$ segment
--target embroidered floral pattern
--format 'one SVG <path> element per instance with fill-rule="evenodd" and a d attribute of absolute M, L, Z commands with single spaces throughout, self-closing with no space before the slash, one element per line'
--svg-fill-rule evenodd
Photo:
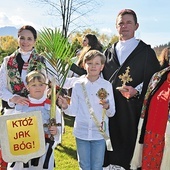
<path fill-rule="evenodd" d="M 11 87 L 13 93 L 16 94 L 24 94 L 24 96 L 28 94 L 28 91 L 27 91 L 25 86 L 21 78 L 21 76 L 18 69 L 18 64 L 16 60 L 16 57 L 18 54 L 19 53 L 18 50 L 12 54 L 7 63 L 7 75 L 9 78 L 9 83 Z M 27 72 L 29 72 L 36 69 L 37 70 L 41 70 L 43 66 L 44 67 L 45 67 L 44 62 L 43 64 L 44 58 L 41 56 L 40 56 L 33 50 L 32 54 L 30 56 L 30 60 L 28 65 Z"/>
<path fill-rule="evenodd" d="M 160 170 L 161 162 L 163 154 L 163 150 L 165 142 L 164 139 L 164 135 L 157 134 L 150 131 L 146 131 L 145 138 L 145 142 L 144 146 L 143 155 L 145 155 L 142 161 L 142 169 L 147 170 L 147 169 L 154 170 Z"/>
<path fill-rule="evenodd" d="M 35 52 L 34 56 L 32 52 L 31 56 L 31 60 L 30 58 L 29 65 L 27 71 L 28 72 L 35 70 L 47 69 L 46 68 L 44 62 L 44 57 L 36 54 Z"/>
<path fill-rule="evenodd" d="M 141 114 L 141 118 L 144 118 L 147 106 L 147 104 L 148 98 L 152 91 L 154 89 L 161 79 L 162 75 L 166 72 L 170 70 L 170 67 L 168 67 L 154 74 L 148 86 L 147 92 L 146 92 L 144 100 L 142 109 Z"/>

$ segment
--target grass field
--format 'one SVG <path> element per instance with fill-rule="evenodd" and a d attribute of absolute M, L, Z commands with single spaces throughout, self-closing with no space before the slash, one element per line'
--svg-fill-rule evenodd
<path fill-rule="evenodd" d="M 58 145 L 56 149 L 55 150 L 55 154 L 56 166 L 55 170 L 78 170 L 78 164 L 76 150 L 75 139 L 72 133 L 73 129 L 74 118 L 70 117 L 65 115 L 64 117 L 65 123 L 65 133 L 63 134 L 62 141 L 61 145 Z"/>

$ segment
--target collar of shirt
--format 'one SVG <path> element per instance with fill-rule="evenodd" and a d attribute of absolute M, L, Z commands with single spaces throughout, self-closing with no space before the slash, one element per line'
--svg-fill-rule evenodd
<path fill-rule="evenodd" d="M 18 50 L 20 54 L 21 52 L 21 56 L 24 62 L 27 62 L 28 61 L 31 54 L 33 50 L 26 52 L 21 51 L 20 47 Z"/>
<path fill-rule="evenodd" d="M 139 40 L 138 40 L 133 37 L 133 38 L 130 39 L 125 41 L 119 41 L 116 45 L 116 51 L 120 64 L 124 63 L 124 62 L 127 58 L 137 46 L 139 42 Z"/>
<path fill-rule="evenodd" d="M 99 83 L 97 82 L 101 83 L 100 82 L 101 77 L 99 76 L 100 77 L 96 80 L 92 82 L 85 76 L 86 77 L 81 77 L 83 78 L 82 81 L 86 83 L 84 84 L 88 83 L 92 84 L 95 83 Z M 81 80 L 81 79 L 80 78 L 80 80 Z"/>
<path fill-rule="evenodd" d="M 44 96 L 40 99 L 36 99 L 29 96 L 31 95 L 28 95 L 28 99 L 29 99 L 31 103 L 37 104 L 42 103 L 46 100 L 47 97 L 44 93 Z"/>

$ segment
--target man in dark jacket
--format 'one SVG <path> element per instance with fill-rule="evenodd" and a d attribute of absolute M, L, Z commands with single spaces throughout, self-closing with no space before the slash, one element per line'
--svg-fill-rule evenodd
<path fill-rule="evenodd" d="M 119 41 L 113 45 L 105 51 L 106 63 L 103 72 L 103 77 L 111 82 L 113 86 L 116 107 L 116 111 L 115 116 L 109 119 L 109 124 L 110 136 L 113 148 L 113 151 L 106 151 L 105 156 L 104 167 L 109 167 L 103 169 L 109 169 L 107 168 L 114 169 L 123 169 L 130 170 L 130 162 L 132 158 L 137 134 L 137 127 L 143 101 L 149 81 L 152 75 L 160 69 L 160 66 L 155 53 L 151 47 L 140 40 L 135 39 L 134 35 L 139 25 L 137 21 L 137 17 L 134 11 L 129 9 L 125 9 L 120 11 L 117 17 L 116 22 L 116 27 L 119 34 Z"/>

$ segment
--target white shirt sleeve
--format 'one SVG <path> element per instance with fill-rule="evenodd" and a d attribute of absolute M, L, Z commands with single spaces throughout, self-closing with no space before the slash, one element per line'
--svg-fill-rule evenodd
<path fill-rule="evenodd" d="M 143 86 L 143 81 L 142 83 L 135 87 L 135 88 L 139 93 L 140 94 L 141 94 Z"/>
<path fill-rule="evenodd" d="M 7 56 L 5 59 L 4 57 L 4 60 L 1 66 L 0 71 L 1 78 L 0 79 L 0 98 L 3 100 L 8 102 L 10 98 L 11 99 L 13 96 L 13 94 L 8 90 L 7 83 L 7 73 L 6 69 L 7 65 L 7 58 L 8 60 Z"/>

